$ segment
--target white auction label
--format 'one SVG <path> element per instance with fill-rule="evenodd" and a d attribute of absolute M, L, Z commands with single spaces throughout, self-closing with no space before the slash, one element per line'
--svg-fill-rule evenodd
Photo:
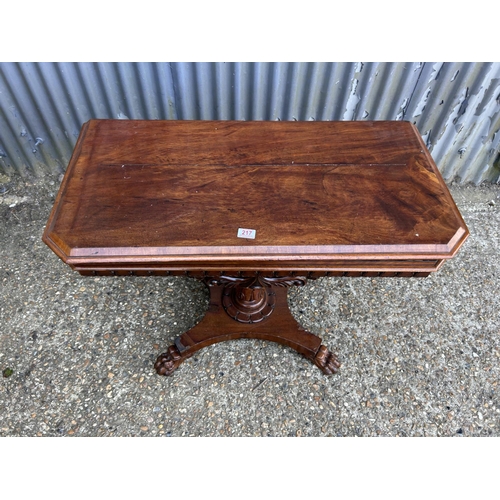
<path fill-rule="evenodd" d="M 256 230 L 252 229 L 239 228 L 238 230 L 237 237 L 242 238 L 255 239 L 256 235 Z"/>

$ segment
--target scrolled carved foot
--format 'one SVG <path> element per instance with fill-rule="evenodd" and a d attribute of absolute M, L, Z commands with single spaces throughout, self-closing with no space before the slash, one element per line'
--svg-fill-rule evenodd
<path fill-rule="evenodd" d="M 154 366 L 158 374 L 167 376 L 172 374 L 175 370 L 180 364 L 184 360 L 175 345 L 169 347 L 167 351 L 159 356 L 156 361 Z"/>
<path fill-rule="evenodd" d="M 322 371 L 325 374 L 329 375 L 337 373 L 337 372 L 341 365 L 336 356 L 332 353 L 323 345 L 321 345 L 313 361 Z"/>

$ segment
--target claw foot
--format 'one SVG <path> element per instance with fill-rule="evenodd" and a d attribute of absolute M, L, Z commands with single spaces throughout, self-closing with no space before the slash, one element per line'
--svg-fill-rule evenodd
<path fill-rule="evenodd" d="M 174 345 L 169 347 L 167 351 L 159 356 L 156 361 L 154 366 L 158 374 L 167 376 L 172 374 L 175 370 L 180 364 L 183 360 L 183 359 L 176 346 Z"/>
<path fill-rule="evenodd" d="M 332 353 L 323 345 L 321 345 L 313 361 L 326 375 L 336 374 L 341 365 L 336 356 Z"/>

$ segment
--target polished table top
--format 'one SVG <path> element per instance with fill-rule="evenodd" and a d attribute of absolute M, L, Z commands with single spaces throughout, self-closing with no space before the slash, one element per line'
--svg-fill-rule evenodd
<path fill-rule="evenodd" d="M 422 275 L 437 270 L 444 260 L 453 257 L 468 235 L 468 230 L 440 174 L 415 127 L 407 122 L 268 122 L 91 120 L 84 125 L 61 187 L 43 237 L 44 241 L 67 263 L 84 274 L 108 270 L 131 273 L 173 271 L 211 272 L 264 271 L 317 271 L 332 274 L 345 272 L 418 273 Z"/>

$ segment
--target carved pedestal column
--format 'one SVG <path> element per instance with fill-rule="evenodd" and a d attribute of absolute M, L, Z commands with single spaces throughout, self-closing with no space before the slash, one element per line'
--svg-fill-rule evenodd
<path fill-rule="evenodd" d="M 287 300 L 287 286 L 303 286 L 307 280 L 302 277 L 267 277 L 260 275 L 249 277 L 240 277 L 224 276 L 210 277 L 203 280 L 210 290 L 210 300 L 209 307 L 203 320 L 187 332 L 176 338 L 173 345 L 164 353 L 158 357 L 154 367 L 159 375 L 170 375 L 186 359 L 202 348 L 221 341 L 243 338 L 250 338 L 274 341 L 292 348 L 312 361 L 326 374 L 336 373 L 340 366 L 336 357 L 321 343 L 321 339 L 315 335 L 306 331 L 298 324 L 289 311 Z"/>

